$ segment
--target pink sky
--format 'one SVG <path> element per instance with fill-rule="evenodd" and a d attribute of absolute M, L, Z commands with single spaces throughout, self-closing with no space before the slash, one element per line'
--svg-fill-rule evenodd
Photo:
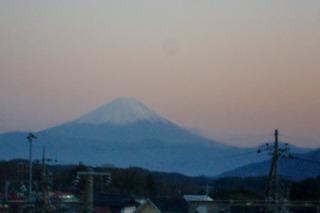
<path fill-rule="evenodd" d="M 266 141 L 272 141 L 274 129 L 278 128 L 280 132 L 280 139 L 300 146 L 319 147 L 320 141 L 320 11 L 320 0 L 248 1 L 193 1 L 189 0 L 91 1 L 14 1 L 0 1 L 0 132 L 21 130 L 26 131 L 38 131 L 74 119 L 95 108 L 120 96 L 129 96 L 137 98 L 155 112 L 184 127 L 197 129 L 205 135 L 227 144 L 242 146 L 255 146 Z"/>

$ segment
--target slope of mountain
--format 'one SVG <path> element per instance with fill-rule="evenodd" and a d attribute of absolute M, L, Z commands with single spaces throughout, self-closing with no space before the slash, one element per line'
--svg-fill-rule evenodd
<path fill-rule="evenodd" d="M 302 180 L 309 177 L 315 177 L 320 176 L 320 149 L 319 149 L 303 154 L 292 154 L 293 158 L 279 158 L 279 175 L 296 180 Z M 267 176 L 269 173 L 271 162 L 271 160 L 267 160 L 262 162 L 246 165 L 231 171 L 223 173 L 221 176 L 235 176 L 239 177 L 260 176 Z"/>
<path fill-rule="evenodd" d="M 153 112 L 137 100 L 130 98 L 119 98 L 96 109 L 74 120 L 37 133 L 38 139 L 33 142 L 33 155 L 35 159 L 40 159 L 42 155 L 42 149 L 45 145 L 48 157 L 57 159 L 62 163 L 75 163 L 82 162 L 88 165 L 112 164 L 118 167 L 138 166 L 151 170 L 170 172 L 177 172 L 189 175 L 202 175 L 213 176 L 244 165 L 265 160 L 266 156 L 257 155 L 255 148 L 246 149 L 226 145 L 194 134 L 184 129 Z M 0 159 L 29 158 L 29 144 L 26 138 L 27 133 L 23 132 L 0 134 Z"/>

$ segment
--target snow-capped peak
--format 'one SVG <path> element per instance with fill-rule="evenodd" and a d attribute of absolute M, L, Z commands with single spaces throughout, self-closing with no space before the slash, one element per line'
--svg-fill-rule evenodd
<path fill-rule="evenodd" d="M 151 122 L 155 121 L 164 120 L 155 113 L 149 110 L 147 107 L 137 100 L 133 98 L 122 97 L 110 102 L 105 104 L 93 111 L 81 117 L 74 122 L 79 123 L 86 123 L 99 125 L 100 124 L 110 124 L 123 125 L 133 123 L 139 121 L 151 121 Z"/>

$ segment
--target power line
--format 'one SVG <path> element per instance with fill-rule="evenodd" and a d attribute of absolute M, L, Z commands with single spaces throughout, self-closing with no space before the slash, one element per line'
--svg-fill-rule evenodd
<path fill-rule="evenodd" d="M 306 159 L 296 157 L 290 154 L 289 153 L 289 157 L 287 158 L 295 160 L 303 161 L 311 163 L 318 164 L 320 165 L 320 162 L 318 161 Z"/>

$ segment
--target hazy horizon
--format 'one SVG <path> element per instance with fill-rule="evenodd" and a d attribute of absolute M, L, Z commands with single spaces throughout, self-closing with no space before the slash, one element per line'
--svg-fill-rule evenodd
<path fill-rule="evenodd" d="M 155 112 L 183 127 L 195 130 L 208 137 L 224 143 L 239 146 L 255 146 L 267 141 L 273 141 L 274 129 L 279 129 L 280 140 L 304 147 L 319 147 L 320 92 L 320 1 L 313 0 L 255 1 L 250 0 L 238 1 L 195 1 L 187 0 L 168 1 L 118 1 L 114 0 L 106 1 L 14 1 L 0 1 L 0 78 L 0 133 L 12 131 L 39 131 L 74 119 L 118 97 L 127 96 L 136 98 Z"/>

